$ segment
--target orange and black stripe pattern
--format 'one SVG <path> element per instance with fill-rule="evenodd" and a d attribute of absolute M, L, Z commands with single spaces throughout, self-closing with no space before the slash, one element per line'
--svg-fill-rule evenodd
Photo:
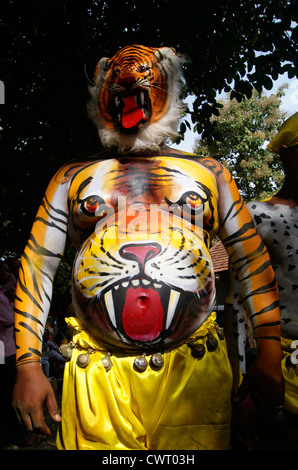
<path fill-rule="evenodd" d="M 44 330 L 50 306 L 52 294 L 52 285 L 55 274 L 63 255 L 67 231 L 68 210 L 67 205 L 67 185 L 72 171 L 77 165 L 72 165 L 58 172 L 51 182 L 43 199 L 34 222 L 30 236 L 21 259 L 21 264 L 16 292 L 15 307 L 15 330 L 17 363 L 40 360 Z"/>
<path fill-rule="evenodd" d="M 216 173 L 220 181 L 224 180 L 226 184 L 219 184 L 220 191 L 219 198 L 220 212 L 222 212 L 222 218 L 219 229 L 219 235 L 229 255 L 231 268 L 239 285 L 245 309 L 249 314 L 254 331 L 254 335 L 258 342 L 258 347 L 268 351 L 272 351 L 272 355 L 276 354 L 277 358 L 280 354 L 280 316 L 278 290 L 274 273 L 266 247 L 258 234 L 249 212 L 239 194 L 236 184 L 228 171 L 217 163 L 208 158 L 206 165 Z M 233 286 L 230 286 L 226 301 L 227 304 L 233 305 Z"/>
<path fill-rule="evenodd" d="M 169 77 L 167 69 L 162 62 L 161 48 L 155 48 L 136 45 L 121 48 L 111 59 L 104 58 L 98 63 L 95 74 L 95 80 L 100 82 L 100 87 L 98 101 L 99 113 L 106 127 L 110 129 L 114 129 L 115 119 L 114 114 L 118 111 L 115 108 L 115 97 L 123 94 L 130 93 L 137 89 L 142 90 L 145 94 L 141 101 L 146 100 L 147 96 L 150 100 L 150 122 L 153 123 L 159 120 L 166 112 L 168 105 L 168 93 Z M 143 101 L 140 105 L 144 105 Z"/>
<path fill-rule="evenodd" d="M 138 158 L 125 159 L 123 164 L 120 159 L 108 159 L 69 165 L 61 169 L 49 185 L 33 226 L 32 232 L 21 261 L 21 267 L 15 306 L 16 318 L 15 323 L 16 333 L 17 359 L 19 363 L 32 360 L 38 360 L 41 354 L 42 338 L 51 300 L 53 279 L 63 253 L 66 240 L 67 225 L 72 223 L 71 240 L 78 250 L 82 242 L 80 238 L 84 230 L 89 233 L 92 227 L 79 226 L 80 220 L 73 217 L 73 203 L 78 193 L 83 193 L 92 184 L 92 195 L 97 188 L 101 188 L 101 193 L 96 196 L 112 196 L 112 186 L 115 175 L 121 175 L 121 185 L 118 190 L 127 190 L 127 195 L 132 197 L 131 188 L 139 188 L 139 177 L 135 170 L 142 163 L 142 175 L 147 175 L 150 182 L 154 176 L 161 182 L 171 177 L 186 175 L 199 187 L 203 182 L 210 192 L 208 196 L 212 201 L 204 229 L 211 240 L 217 232 L 229 255 L 231 265 L 237 277 L 246 308 L 250 315 L 264 361 L 268 354 L 278 356 L 280 352 L 280 316 L 278 302 L 278 293 L 274 274 L 266 248 L 257 232 L 250 215 L 229 172 L 217 162 L 208 158 L 177 154 L 172 151 L 170 155 L 143 158 L 140 164 Z M 92 205 L 86 209 L 92 212 L 94 199 L 90 200 L 84 196 L 79 197 Z M 130 171 L 122 172 L 125 165 L 129 165 Z M 145 184 L 138 197 L 141 202 Z M 109 248 L 112 256 L 113 243 Z M 173 192 L 176 185 L 169 186 Z M 208 249 L 209 241 L 204 243 Z M 166 184 L 163 191 L 167 191 Z M 151 191 L 150 196 L 156 194 Z"/>

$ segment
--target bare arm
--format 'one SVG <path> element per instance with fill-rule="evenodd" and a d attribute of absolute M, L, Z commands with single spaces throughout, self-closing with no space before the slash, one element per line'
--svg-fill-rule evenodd
<path fill-rule="evenodd" d="M 40 362 L 43 335 L 52 297 L 52 283 L 64 251 L 66 239 L 68 211 L 68 184 L 69 178 L 64 177 L 69 167 L 65 167 L 56 174 L 49 185 L 39 209 L 26 247 L 22 256 L 15 302 L 15 327 L 17 366 L 17 377 L 13 400 L 14 407 L 28 430 L 36 428 L 44 432 L 50 433 L 43 420 L 42 405 L 46 403 L 51 417 L 56 421 L 60 420 L 57 404 L 51 385 L 43 373 Z"/>
<path fill-rule="evenodd" d="M 257 365 L 258 370 L 272 380 L 282 383 L 280 332 L 280 314 L 278 302 L 278 291 L 274 273 L 267 250 L 256 230 L 250 215 L 240 195 L 235 182 L 227 169 L 213 159 L 201 157 L 200 163 L 207 167 L 216 177 L 218 189 L 219 235 L 229 255 L 230 261 L 238 279 L 242 297 L 245 303 L 246 310 L 251 319 L 257 341 L 258 352 Z"/>

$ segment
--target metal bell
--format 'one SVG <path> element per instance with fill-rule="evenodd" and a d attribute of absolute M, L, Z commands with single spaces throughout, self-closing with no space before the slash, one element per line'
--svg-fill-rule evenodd
<path fill-rule="evenodd" d="M 73 347 L 72 349 L 71 343 L 67 344 L 64 344 L 59 347 L 59 351 L 63 358 L 67 361 L 69 361 L 71 359 L 72 351 Z"/>
<path fill-rule="evenodd" d="M 107 355 L 101 358 L 102 363 L 107 373 L 111 368 L 112 366 L 113 365 L 110 357 L 111 354 L 109 352 Z"/>
<path fill-rule="evenodd" d="M 144 372 L 146 370 L 148 366 L 148 362 L 146 359 L 145 354 L 141 355 L 143 356 L 136 357 L 135 361 L 134 362 L 134 366 L 136 370 L 140 372 Z"/>
<path fill-rule="evenodd" d="M 207 336 L 207 343 L 206 341 L 208 351 L 213 351 L 217 348 L 218 344 L 218 342 L 214 335 L 213 335 L 211 331 Z"/>
<path fill-rule="evenodd" d="M 156 354 L 152 355 L 150 363 L 152 368 L 158 370 L 162 368 L 164 364 L 164 360 L 161 353 L 154 353 Z"/>
<path fill-rule="evenodd" d="M 191 349 L 191 352 L 192 356 L 198 359 L 200 359 L 205 355 L 206 351 L 204 344 L 200 343 L 188 343 L 188 345 Z"/>
<path fill-rule="evenodd" d="M 225 338 L 223 329 L 222 328 L 218 328 L 217 331 L 218 336 L 220 340 L 223 340 Z"/>
<path fill-rule="evenodd" d="M 82 368 L 86 368 L 88 365 L 90 361 L 90 351 L 91 353 L 90 349 L 87 353 L 80 354 L 77 358 L 77 365 Z"/>

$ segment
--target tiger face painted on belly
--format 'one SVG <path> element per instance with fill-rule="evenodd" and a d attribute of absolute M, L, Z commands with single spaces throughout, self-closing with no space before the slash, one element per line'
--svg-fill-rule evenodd
<path fill-rule="evenodd" d="M 200 168 L 201 177 L 199 182 L 193 179 L 193 172 L 198 170 L 198 163 L 160 157 L 144 161 L 135 159 L 113 160 L 97 163 L 93 169 L 93 177 L 89 178 L 90 169 L 81 171 L 79 180 L 72 188 L 73 227 L 91 233 L 82 244 L 74 265 L 73 282 L 74 294 L 73 301 L 76 312 L 94 335 L 105 341 L 125 348 L 165 346 L 177 343 L 197 329 L 213 310 L 215 298 L 214 272 L 208 248 L 210 239 L 209 231 L 216 228 L 217 189 L 214 177 L 204 167 Z"/>

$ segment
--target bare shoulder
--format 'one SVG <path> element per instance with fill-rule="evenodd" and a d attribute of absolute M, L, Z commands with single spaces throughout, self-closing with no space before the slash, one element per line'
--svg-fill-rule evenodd
<path fill-rule="evenodd" d="M 228 170 L 219 162 L 211 157 L 198 155 L 173 149 L 174 148 L 166 148 L 166 156 L 175 156 L 181 158 L 188 159 L 196 162 L 200 164 L 213 173 L 216 178 L 222 175 L 226 176 L 230 180 L 230 174 Z"/>
<path fill-rule="evenodd" d="M 63 184 L 68 182 L 74 178 L 79 172 L 88 167 L 99 161 L 105 160 L 106 156 L 101 154 L 96 154 L 89 157 L 85 160 L 77 161 L 71 161 L 64 164 L 56 173 L 53 177 L 53 181 L 57 184 Z"/>

